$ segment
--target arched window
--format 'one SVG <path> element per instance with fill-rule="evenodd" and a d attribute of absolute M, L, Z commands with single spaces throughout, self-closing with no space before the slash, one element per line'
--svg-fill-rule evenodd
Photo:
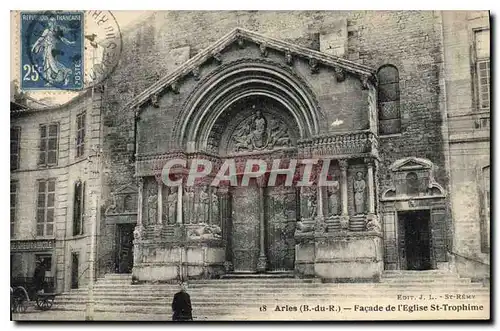
<path fill-rule="evenodd" d="M 379 69 L 378 74 L 379 87 L 378 88 L 378 103 L 379 125 L 379 135 L 385 135 L 399 133 L 401 132 L 400 98 L 399 81 L 399 74 L 397 68 L 391 65 L 384 65 Z"/>

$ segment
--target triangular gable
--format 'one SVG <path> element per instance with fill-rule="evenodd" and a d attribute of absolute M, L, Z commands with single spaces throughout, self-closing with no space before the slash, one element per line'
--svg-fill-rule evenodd
<path fill-rule="evenodd" d="M 138 193 L 137 187 L 133 185 L 129 184 L 125 184 L 117 189 L 113 194 L 116 195 L 130 194 L 134 194 Z"/>
<path fill-rule="evenodd" d="M 401 159 L 394 162 L 389 168 L 392 171 L 402 171 L 411 170 L 428 169 L 432 169 L 433 167 L 433 163 L 427 159 L 421 158 L 412 157 L 408 157 L 408 158 Z"/>
<path fill-rule="evenodd" d="M 208 61 L 214 59 L 221 62 L 220 54 L 224 49 L 236 42 L 240 43 L 251 42 L 258 44 L 262 52 L 266 52 L 267 49 L 273 49 L 282 52 L 288 56 L 305 58 L 317 65 L 322 65 L 332 67 L 339 73 L 344 71 L 361 76 L 363 82 L 369 81 L 376 82 L 375 70 L 367 66 L 332 55 L 324 53 L 280 40 L 264 36 L 260 34 L 240 28 L 237 28 L 221 38 L 209 47 L 199 53 L 181 65 L 173 72 L 163 77 L 132 100 L 124 107 L 127 109 L 139 107 L 168 87 L 177 94 L 178 92 L 178 80 L 185 75 L 191 75 L 197 78 L 199 66 Z"/>

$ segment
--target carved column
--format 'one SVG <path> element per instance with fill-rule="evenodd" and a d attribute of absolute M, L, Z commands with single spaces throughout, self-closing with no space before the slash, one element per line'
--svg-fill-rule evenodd
<path fill-rule="evenodd" d="M 162 188 L 163 183 L 160 181 L 158 183 L 158 190 L 157 197 L 158 195 L 157 203 L 158 205 L 157 210 L 158 208 L 157 217 L 157 222 L 158 224 L 162 224 L 163 208 Z"/>
<path fill-rule="evenodd" d="M 267 258 L 265 252 L 265 220 L 264 201 L 265 197 L 262 176 L 260 181 L 258 181 L 259 191 L 259 227 L 260 231 L 259 240 L 259 256 L 257 266 L 257 271 L 261 272 L 265 272 L 267 265 Z"/>
<path fill-rule="evenodd" d="M 142 221 L 143 201 L 143 197 L 144 181 L 142 177 L 139 177 L 138 180 L 138 192 L 137 219 L 137 227 L 141 227 L 142 225 Z"/>
<path fill-rule="evenodd" d="M 323 203 L 323 191 L 324 187 L 318 185 L 317 190 L 317 217 L 318 219 L 322 219 L 324 218 Z"/>
<path fill-rule="evenodd" d="M 183 223 L 183 210 L 182 205 L 183 197 L 182 199 L 183 193 L 182 195 L 183 190 L 182 188 L 182 184 L 181 184 L 177 186 L 178 194 L 177 199 L 178 197 L 177 206 L 177 224 L 179 224 L 179 225 Z"/>
<path fill-rule="evenodd" d="M 339 160 L 339 165 L 341 172 L 341 218 L 340 222 L 343 229 L 347 229 L 349 220 L 348 203 L 348 189 L 347 176 L 348 160 Z"/>
<path fill-rule="evenodd" d="M 226 272 L 229 272 L 233 270 L 232 259 L 231 233 L 232 229 L 231 222 L 231 210 L 230 201 L 229 186 L 223 186 L 219 187 L 219 191 L 220 205 L 219 203 L 221 222 L 221 227 L 223 239 L 226 244 L 225 257 L 225 264 Z"/>
<path fill-rule="evenodd" d="M 339 164 L 341 171 L 341 193 L 342 211 L 342 216 L 348 216 L 348 193 L 347 175 L 348 161 L 346 160 L 341 160 L 340 159 Z"/>
<path fill-rule="evenodd" d="M 374 173 L 374 169 L 375 163 L 374 159 L 368 158 L 367 157 L 364 161 L 367 165 L 367 178 L 368 200 L 368 214 L 374 214 L 375 212 L 375 192 Z"/>

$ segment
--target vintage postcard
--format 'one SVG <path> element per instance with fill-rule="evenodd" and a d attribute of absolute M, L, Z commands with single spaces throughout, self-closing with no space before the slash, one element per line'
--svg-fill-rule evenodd
<path fill-rule="evenodd" d="M 11 11 L 10 224 L 11 319 L 15 321 L 64 320 L 164 321 L 363 320 L 490 320 L 490 13 L 486 11 L 115 11 L 96 10 L 44 11 Z"/>

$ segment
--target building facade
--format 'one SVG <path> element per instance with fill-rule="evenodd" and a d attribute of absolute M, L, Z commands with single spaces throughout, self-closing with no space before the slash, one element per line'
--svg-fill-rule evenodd
<path fill-rule="evenodd" d="M 484 242 L 489 236 L 489 128 L 489 107 L 483 107 L 489 94 L 481 80 L 489 77 L 484 42 L 471 54 L 475 41 L 485 39 L 478 31 L 488 30 L 489 13 L 421 12 L 241 12 L 157 12 L 123 32 L 122 61 L 100 91 L 78 100 L 86 100 L 102 113 L 97 144 L 102 152 L 96 181 L 100 181 L 96 208 L 98 273 L 131 273 L 136 281 L 171 281 L 181 278 L 213 278 L 229 272 L 289 272 L 301 277 L 317 277 L 331 281 L 377 280 L 385 269 L 451 269 L 480 278 L 488 277 L 489 250 Z M 241 164 L 249 159 L 262 159 L 270 166 L 274 159 L 287 160 L 317 159 L 330 164 L 327 176 L 338 184 L 331 187 L 268 186 L 265 180 L 253 179 L 248 187 L 209 186 L 210 180 L 193 187 L 166 187 L 161 180 L 161 171 L 167 160 L 183 159 L 188 167 L 194 159 L 210 160 L 216 170 L 228 160 L 235 160 L 240 178 L 247 173 Z M 26 171 L 13 170 L 13 181 L 61 177 L 64 195 L 71 198 L 75 180 L 91 180 L 80 174 L 86 162 L 76 163 L 69 155 L 82 149 L 70 138 L 78 134 L 77 106 L 26 114 L 12 119 L 12 126 L 21 126 L 21 143 L 24 121 L 39 125 L 65 115 L 72 128 L 64 131 L 69 152 L 60 154 L 61 175 L 26 164 Z M 76 246 L 83 247 L 79 264 L 88 260 L 89 237 L 70 235 L 75 199 L 63 198 L 54 228 L 56 234 L 53 261 L 59 288 L 69 289 L 71 274 L 68 270 Z M 21 223 L 35 232 L 34 220 L 26 215 Z M 473 205 L 474 209 L 462 212 L 464 200 Z M 468 125 L 468 137 L 462 137 L 464 131 L 456 122 Z M 482 151 L 480 165 L 471 150 Z M 23 205 L 32 207 L 33 203 L 28 198 Z M 22 142 L 19 166 L 23 165 Z M 469 88 L 466 101 L 462 92 Z M 179 170 L 178 179 L 186 174 Z"/>
<path fill-rule="evenodd" d="M 99 95 L 90 91 L 77 97 L 65 106 L 49 109 L 37 110 L 27 107 L 11 107 L 11 277 L 13 283 L 22 284 L 29 283 L 34 272 L 36 260 L 42 261 L 46 269 L 46 280 L 49 290 L 60 291 L 85 285 L 88 279 L 88 267 L 91 226 L 100 220 L 93 203 L 94 197 L 100 194 L 101 186 L 96 149 L 100 144 L 101 135 L 100 112 L 101 108 Z"/>

